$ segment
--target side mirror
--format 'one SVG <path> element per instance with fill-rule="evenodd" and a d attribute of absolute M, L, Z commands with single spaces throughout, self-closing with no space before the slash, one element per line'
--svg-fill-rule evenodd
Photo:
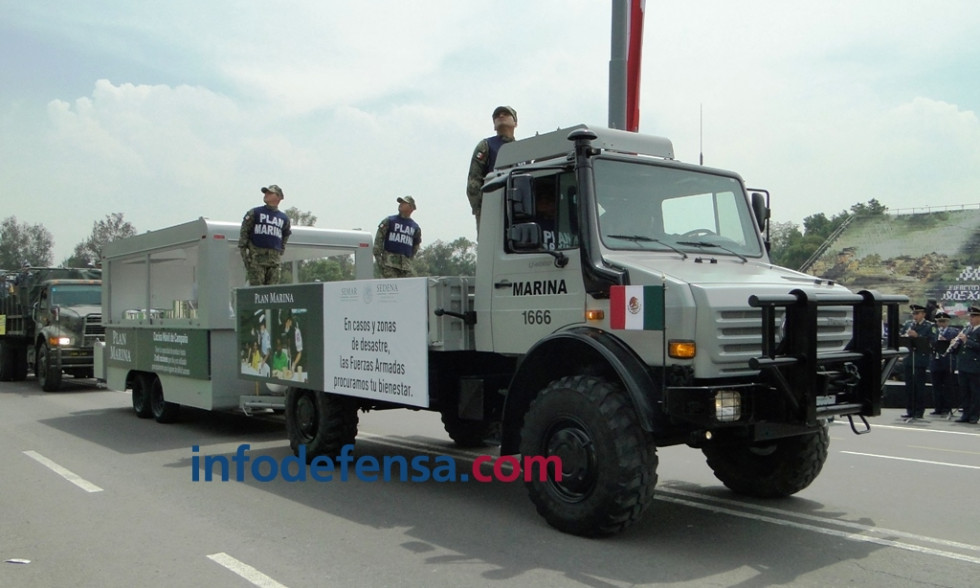
<path fill-rule="evenodd" d="M 516 223 L 521 220 L 531 218 L 534 210 L 533 177 L 529 174 L 518 174 L 511 177 L 511 185 L 507 192 L 507 199 L 508 207 L 511 213 L 512 222 Z"/>
<path fill-rule="evenodd" d="M 541 227 L 537 223 L 531 222 L 513 225 L 507 229 L 507 239 L 509 248 L 515 251 L 531 251 L 540 249 L 543 241 L 543 236 Z"/>
<path fill-rule="evenodd" d="M 768 206 L 768 194 L 764 194 L 759 192 L 753 192 L 751 195 L 751 205 L 759 227 L 760 231 L 765 230 L 767 221 L 770 217 L 770 210 Z"/>

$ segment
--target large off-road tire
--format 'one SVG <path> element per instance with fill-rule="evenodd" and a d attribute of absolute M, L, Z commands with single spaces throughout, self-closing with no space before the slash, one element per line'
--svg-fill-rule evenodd
<path fill-rule="evenodd" d="M 492 439 L 499 438 L 500 425 L 499 421 L 475 420 L 462 419 L 458 416 L 457 407 L 453 406 L 441 412 L 441 419 L 445 429 L 450 438 L 460 447 L 469 448 L 483 447 L 491 443 Z"/>
<path fill-rule="evenodd" d="M 163 388 L 159 378 L 153 374 L 148 374 L 142 377 L 147 383 L 149 389 L 150 407 L 152 415 L 158 423 L 171 423 L 176 421 L 179 417 L 180 405 L 165 400 Z"/>
<path fill-rule="evenodd" d="M 564 532 L 586 536 L 609 535 L 620 531 L 639 519 L 652 501 L 657 478 L 658 457 L 651 436 L 641 428 L 636 414 L 622 385 L 594 376 L 570 376 L 552 382 L 535 399 L 525 416 L 520 447 L 523 458 L 558 456 L 561 460 L 562 478 L 559 482 L 550 467 L 543 478 L 538 465 L 530 467 L 531 480 L 525 482 L 532 502 L 550 525 Z"/>
<path fill-rule="evenodd" d="M 140 374 L 134 377 L 132 384 L 132 402 L 135 413 L 137 417 L 145 419 L 154 416 L 151 405 L 151 395 L 152 381 L 156 376 Z"/>
<path fill-rule="evenodd" d="M 62 373 L 58 366 L 52 363 L 51 352 L 47 345 L 42 344 L 37 351 L 37 362 L 35 369 L 37 380 L 43 391 L 50 392 L 59 390 L 62 382 Z"/>
<path fill-rule="evenodd" d="M 825 425 L 813 434 L 779 439 L 770 442 L 753 444 L 746 442 L 705 445 L 702 450 L 715 476 L 727 487 L 737 493 L 755 497 L 766 498 L 785 497 L 796 493 L 810 485 L 820 472 L 828 455 L 829 441 L 829 428 Z"/>
<path fill-rule="evenodd" d="M 331 457 L 339 455 L 343 446 L 353 445 L 357 432 L 358 421 L 358 402 L 356 398 L 298 388 L 291 388 L 287 391 L 285 415 L 287 433 L 292 451 L 298 456 L 300 445 L 306 445 L 306 460 L 309 464 L 314 458 L 321 455 Z"/>

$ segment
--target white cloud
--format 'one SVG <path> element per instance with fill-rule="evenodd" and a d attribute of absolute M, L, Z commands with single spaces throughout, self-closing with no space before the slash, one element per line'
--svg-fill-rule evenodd
<path fill-rule="evenodd" d="M 286 192 L 286 204 L 314 212 L 321 226 L 373 228 L 380 218 L 394 211 L 394 197 L 409 193 L 420 199 L 418 217 L 428 241 L 475 235 L 462 187 L 472 145 L 491 132 L 490 110 L 498 104 L 512 104 L 520 113 L 519 137 L 581 122 L 606 123 L 610 4 L 591 0 L 524 2 L 502 0 L 489 6 L 460 2 L 294 2 L 284 7 L 226 2 L 148 4 L 83 1 L 69 6 L 40 0 L 11 7 L 6 24 L 45 48 L 61 47 L 67 67 L 92 77 L 85 91 L 64 90 L 37 100 L 54 82 L 38 75 L 38 89 L 14 87 L 0 101 L 0 182 L 27 187 L 31 196 L 13 202 L 6 211 L 27 222 L 45 222 L 55 235 L 58 260 L 89 233 L 92 221 L 120 211 L 142 231 L 203 216 L 233 221 L 260 199 L 258 187 L 278 182 Z M 697 162 L 702 131 L 706 164 L 738 170 L 751 185 L 772 189 L 776 220 L 798 222 L 811 213 L 833 214 L 875 196 L 890 208 L 977 201 L 980 87 L 973 31 L 980 29 L 980 8 L 969 2 L 916 3 L 898 8 L 893 3 L 832 1 L 807 5 L 779 2 L 647 2 L 640 130 L 672 138 L 680 160 Z M 704 128 L 699 128 L 699 108 L 704 105 Z M 29 46 L 18 58 L 33 59 Z"/>

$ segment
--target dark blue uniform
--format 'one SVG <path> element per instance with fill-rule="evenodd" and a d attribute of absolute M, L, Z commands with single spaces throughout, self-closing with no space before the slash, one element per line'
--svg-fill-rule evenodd
<path fill-rule="evenodd" d="M 980 329 L 969 326 L 963 331 L 967 333 L 965 341 L 959 346 L 957 365 L 959 372 L 960 391 L 965 395 L 964 406 L 964 412 L 958 422 L 964 422 L 977 423 L 980 418 Z"/>
<path fill-rule="evenodd" d="M 935 325 L 928 321 L 924 320 L 921 322 L 909 321 L 903 326 L 902 333 L 906 335 L 914 330 L 918 337 L 909 338 L 911 351 L 905 362 L 906 404 L 908 417 L 923 418 L 925 409 L 927 372 L 931 357 L 932 350 L 936 335 Z"/>
<path fill-rule="evenodd" d="M 933 387 L 934 403 L 934 414 L 941 416 L 947 415 L 955 405 L 957 388 L 956 381 L 956 358 L 957 348 L 947 354 L 945 346 L 937 346 L 933 352 L 929 367 Z M 937 344 L 941 340 L 952 341 L 960 331 L 958 327 L 947 326 L 943 328 L 937 327 Z"/>

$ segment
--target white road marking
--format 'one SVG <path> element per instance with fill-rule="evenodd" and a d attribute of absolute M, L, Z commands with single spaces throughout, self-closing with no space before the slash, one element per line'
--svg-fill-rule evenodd
<path fill-rule="evenodd" d="M 976 466 L 935 461 L 884 455 L 846 451 L 840 451 L 840 453 L 852 455 L 878 458 L 927 464 L 932 465 L 970 469 L 975 469 L 980 470 L 980 466 Z"/>
<path fill-rule="evenodd" d="M 259 571 L 255 568 L 236 559 L 223 552 L 206 556 L 211 560 L 253 584 L 262 588 L 286 588 L 285 586 Z"/>
<path fill-rule="evenodd" d="M 875 533 L 892 537 L 902 537 L 922 542 L 937 544 L 944 547 L 972 551 L 980 553 L 980 546 L 915 534 L 897 530 L 871 526 L 856 522 L 824 517 L 742 502 L 736 500 L 720 498 L 683 490 L 671 488 L 662 489 L 657 487 L 655 497 L 665 493 L 721 504 L 744 510 L 751 510 L 781 516 L 787 516 L 798 519 L 853 529 L 865 533 Z"/>
<path fill-rule="evenodd" d="M 871 543 L 904 550 L 977 564 L 980 564 L 980 557 L 898 541 L 877 536 L 899 537 L 922 543 L 933 544 L 947 548 L 980 553 L 980 546 L 895 530 L 876 527 L 853 522 L 822 517 L 713 497 L 683 490 L 658 487 L 654 495 L 655 499 L 718 513 L 804 530 L 854 541 Z M 359 436 L 369 437 L 371 442 L 394 447 L 407 446 L 455 455 L 463 459 L 473 459 L 475 455 L 432 444 L 402 439 L 397 441 L 379 434 L 359 433 Z M 790 518 L 815 522 L 825 527 L 788 520 Z M 925 462 L 960 467 L 975 467 L 937 462 Z M 837 526 L 854 531 L 833 529 L 825 526 Z M 773 515 L 750 513 L 745 510 L 752 510 Z M 690 500 L 681 497 L 689 497 L 697 500 Z M 855 453 L 857 455 L 875 455 Z"/>
<path fill-rule="evenodd" d="M 103 491 L 102 488 L 82 478 L 76 474 L 34 451 L 29 450 L 23 452 L 24 454 L 58 474 L 68 481 L 74 484 L 87 492 L 93 493 Z"/>
<path fill-rule="evenodd" d="M 684 499 L 663 496 L 654 494 L 658 500 L 669 502 L 722 514 L 764 522 L 842 538 L 853 541 L 864 542 L 876 544 L 924 554 L 937 556 L 976 564 L 980 564 L 980 557 L 973 556 L 947 551 L 846 531 L 836 530 L 764 515 L 749 513 L 742 511 Z M 836 521 L 825 519 L 825 523 L 833 523 Z M 876 530 L 872 527 L 867 527 L 871 532 Z M 790 514 L 784 512 L 780 514 Z"/>

